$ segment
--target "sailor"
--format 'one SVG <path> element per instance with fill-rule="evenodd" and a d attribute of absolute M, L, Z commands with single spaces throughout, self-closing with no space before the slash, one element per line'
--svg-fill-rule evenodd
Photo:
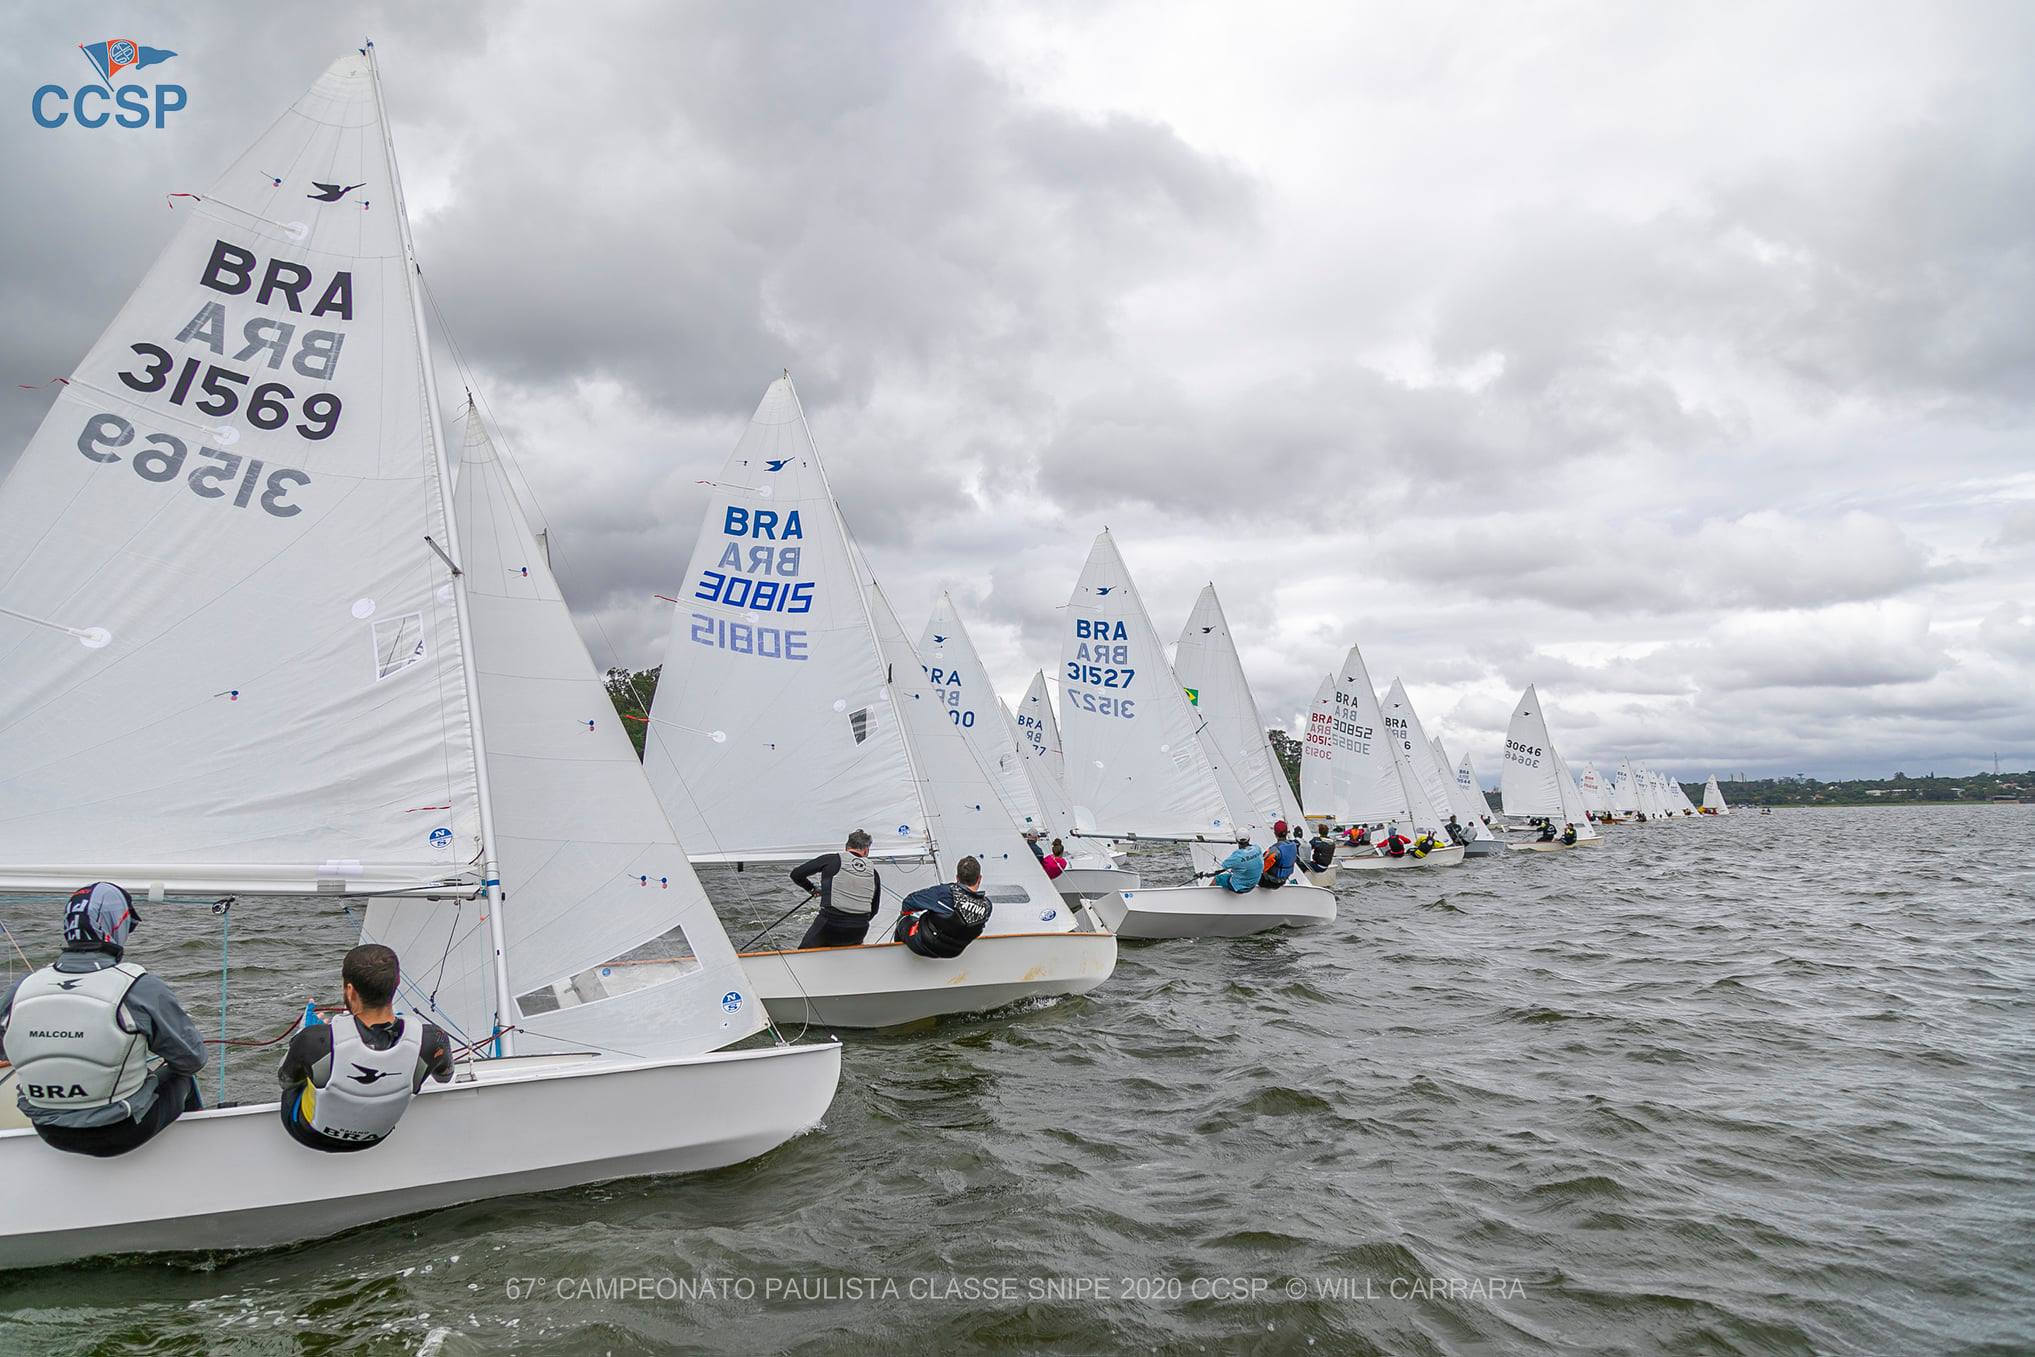
<path fill-rule="evenodd" d="M 1406 856 L 1411 842 L 1397 830 L 1396 824 L 1388 827 L 1385 837 L 1380 842 L 1380 847 L 1385 855 L 1395 858 L 1402 858 Z"/>
<path fill-rule="evenodd" d="M 847 836 L 843 852 L 823 854 L 791 870 L 790 877 L 794 884 L 819 897 L 819 912 L 801 940 L 800 949 L 861 945 L 875 916 L 881 889 L 880 876 L 868 855 L 872 840 L 867 832 L 858 828 Z M 843 902 L 838 908 L 833 897 L 837 879 L 842 890 Z M 858 909 L 866 894 L 867 910 Z"/>
<path fill-rule="evenodd" d="M 1262 876 L 1259 884 L 1266 889 L 1276 889 L 1289 882 L 1298 866 L 1299 844 L 1290 838 L 1288 824 L 1283 819 L 1276 822 L 1273 827 L 1275 842 L 1264 854 Z"/>
<path fill-rule="evenodd" d="M 1316 872 L 1324 871 L 1334 864 L 1336 853 L 1336 845 L 1321 826 L 1317 826 L 1315 832 L 1308 845 L 1310 852 L 1312 870 Z"/>
<path fill-rule="evenodd" d="M 1451 813 L 1444 827 L 1451 844 L 1462 845 L 1468 843 L 1468 837 L 1455 815 Z"/>
<path fill-rule="evenodd" d="M 1037 859 L 1043 863 L 1045 856 L 1044 850 L 1041 846 L 1043 832 L 1036 829 L 1024 831 L 1023 838 Z"/>
<path fill-rule="evenodd" d="M 277 1073 L 283 1092 L 279 1111 L 286 1130 L 299 1144 L 329 1153 L 372 1149 L 392 1132 L 427 1076 L 444 1084 L 454 1073 L 447 1034 L 431 1023 L 395 1014 L 392 1005 L 401 977 L 397 955 L 385 945 L 364 944 L 349 950 L 342 962 L 343 995 L 347 1012 L 330 1023 L 309 1024 L 292 1039 Z"/>
<path fill-rule="evenodd" d="M 1051 841 L 1050 851 L 1041 858 L 1041 864 L 1049 880 L 1058 878 L 1069 866 L 1065 848 L 1062 839 L 1056 838 Z"/>
<path fill-rule="evenodd" d="M 1555 832 L 1550 821 L 1540 821 L 1539 833 L 1537 841 L 1541 843 L 1549 843 L 1555 841 Z"/>
<path fill-rule="evenodd" d="M 121 1155 L 145 1143 L 185 1112 L 201 1108 L 195 1077 L 206 1063 L 202 1034 L 162 980 L 123 958 L 126 940 L 140 921 L 127 890 L 100 881 L 74 892 L 66 908 L 64 949 L 57 961 L 22 978 L 0 1004 L 0 1054 L 15 1066 L 19 1106 L 40 1138 L 56 1149 L 99 1157 Z"/>
<path fill-rule="evenodd" d="M 981 865 L 975 856 L 964 856 L 956 865 L 954 883 L 943 883 L 912 892 L 904 898 L 893 937 L 918 955 L 936 958 L 956 958 L 982 932 L 994 909 L 991 900 L 981 889 Z"/>
<path fill-rule="evenodd" d="M 1263 873 L 1263 853 L 1253 845 L 1248 834 L 1238 835 L 1236 849 L 1224 859 L 1212 877 L 1212 884 L 1237 893 L 1246 893 L 1259 886 Z"/>
<path fill-rule="evenodd" d="M 1423 858 L 1440 845 L 1430 832 L 1421 831 L 1412 841 L 1409 848 L 1410 855 L 1416 859 Z"/>
<path fill-rule="evenodd" d="M 1566 846 L 1574 846 L 1578 840 L 1578 833 L 1574 824 L 1570 822 L 1565 824 L 1564 830 L 1561 836 L 1561 842 Z"/>

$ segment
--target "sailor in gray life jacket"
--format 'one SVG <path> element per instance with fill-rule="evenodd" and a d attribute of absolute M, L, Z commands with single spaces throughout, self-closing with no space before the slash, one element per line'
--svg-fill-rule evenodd
<path fill-rule="evenodd" d="M 280 1114 L 287 1132 L 303 1146 L 329 1152 L 351 1152 L 375 1147 L 393 1131 L 427 1076 L 444 1083 L 454 1075 L 449 1040 L 437 1026 L 413 1017 L 398 1017 L 391 1008 L 400 980 L 399 960 L 391 948 L 367 943 L 348 951 L 341 968 L 346 1012 L 329 1023 L 311 1024 L 293 1038 L 277 1074 L 283 1089 Z"/>
<path fill-rule="evenodd" d="M 203 1036 L 163 981 L 124 959 L 125 943 L 141 920 L 126 889 L 100 881 L 74 892 L 66 908 L 64 950 L 54 963 L 24 976 L 0 1003 L 0 1055 L 13 1064 L 18 1104 L 40 1137 L 56 1149 L 99 1157 L 121 1155 L 145 1143 L 185 1112 L 201 1108 L 195 1076 L 206 1064 Z"/>

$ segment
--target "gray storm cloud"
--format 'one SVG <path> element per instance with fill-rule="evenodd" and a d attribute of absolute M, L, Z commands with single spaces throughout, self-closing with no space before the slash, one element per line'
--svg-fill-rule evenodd
<path fill-rule="evenodd" d="M 1537 681 L 1571 763 L 1638 755 L 1679 770 L 1871 772 L 2035 756 L 2035 478 L 2027 472 L 2035 376 L 2035 10 L 2004 4 L 1874 10 L 1842 5 L 1517 13 L 1486 8 L 1278 7 L 1240 30 L 1227 7 L 1118 5 L 978 10 L 928 4 L 323 6 L 314 11 L 195 3 L 155 12 L 91 5 L 10 9 L 0 121 L 12 193 L 0 230 L 0 469 L 28 438 L 49 398 L 17 387 L 66 372 L 148 266 L 174 223 L 163 193 L 201 189 L 338 52 L 371 34 L 381 51 L 449 395 L 471 380 L 506 439 L 597 659 L 655 663 L 669 593 L 697 531 L 702 491 L 770 377 L 792 370 L 850 520 L 911 629 L 945 586 L 1008 693 L 1058 660 L 1059 612 L 1095 529 L 1112 527 L 1163 632 L 1216 580 L 1268 719 L 1290 721 L 1352 639 L 1380 677 L 1403 676 L 1429 727 L 1491 771 L 1516 689 Z M 172 49 L 192 105 L 171 128 L 121 136 L 37 128 L 25 112 L 36 84 L 77 77 L 76 43 L 127 30 Z"/>

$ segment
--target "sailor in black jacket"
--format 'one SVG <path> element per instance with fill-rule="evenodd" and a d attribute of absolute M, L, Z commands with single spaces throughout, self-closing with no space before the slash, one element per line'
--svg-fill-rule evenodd
<path fill-rule="evenodd" d="M 848 834 L 843 852 L 821 855 L 791 870 L 790 877 L 794 884 L 819 897 L 819 912 L 798 945 L 803 948 L 861 945 L 875 915 L 881 891 L 880 875 L 868 858 L 871 836 L 860 828 Z M 835 903 L 835 886 L 841 889 L 841 903 Z"/>

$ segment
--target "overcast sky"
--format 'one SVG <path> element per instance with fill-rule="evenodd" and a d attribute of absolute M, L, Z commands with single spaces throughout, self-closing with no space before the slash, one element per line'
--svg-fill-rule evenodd
<path fill-rule="evenodd" d="M 15 386 L 69 371 L 175 229 L 162 193 L 201 190 L 345 48 L 376 39 L 426 279 L 557 542 L 555 563 L 599 663 L 654 664 L 702 508 L 701 491 L 778 369 L 791 369 L 848 517 L 911 631 L 946 586 L 1008 695 L 1057 661 L 1057 619 L 1097 528 L 1111 526 L 1163 634 L 1175 635 L 1204 580 L 1216 581 L 1268 721 L 1289 723 L 1353 639 L 1381 687 L 1401 675 L 1426 723 L 1494 778 L 1509 708 L 1536 681 L 1569 762 L 1645 758 L 1674 773 L 1890 774 L 2035 764 L 2035 4 L 1440 5 L 750 3 L 227 6 L 6 4 L 0 142 L 9 188 L 0 259 L 0 469 L 9 466 L 51 399 Z M 160 131 L 38 129 L 27 110 L 35 86 L 87 75 L 75 45 L 113 36 L 171 49 L 191 106 Z"/>

